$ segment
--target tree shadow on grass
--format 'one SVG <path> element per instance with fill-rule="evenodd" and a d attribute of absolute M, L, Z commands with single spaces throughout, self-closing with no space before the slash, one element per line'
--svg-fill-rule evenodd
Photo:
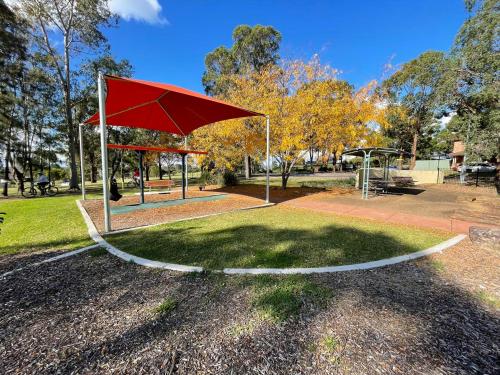
<path fill-rule="evenodd" d="M 320 193 L 326 191 L 326 188 L 299 187 L 288 187 L 285 191 L 280 187 L 274 186 L 270 186 L 270 201 L 273 203 L 281 203 L 286 201 Z M 215 189 L 212 191 L 243 195 L 258 199 L 265 200 L 266 189 L 265 185 L 251 184 L 242 184 L 240 185 L 223 187 Z"/>
<path fill-rule="evenodd" d="M 171 227 L 148 230 L 140 230 L 109 236 L 106 240 L 122 250 L 141 257 L 172 263 L 202 266 L 208 269 L 237 268 L 248 268 L 255 267 L 264 268 L 309 267 L 329 266 L 359 263 L 387 258 L 422 250 L 421 242 L 414 242 L 410 240 L 403 242 L 381 230 L 363 230 L 339 223 L 321 227 L 316 230 L 306 229 L 278 229 L 265 225 L 248 224 L 222 229 L 199 232 L 194 225 L 185 228 Z"/>

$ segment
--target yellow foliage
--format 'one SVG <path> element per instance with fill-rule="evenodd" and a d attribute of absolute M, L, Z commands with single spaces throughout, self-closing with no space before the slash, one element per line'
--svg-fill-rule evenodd
<path fill-rule="evenodd" d="M 294 61 L 285 62 L 280 66 L 271 66 L 258 72 L 252 72 L 247 75 L 230 76 L 231 87 L 226 97 L 220 98 L 234 104 L 270 116 L 271 124 L 271 154 L 279 161 L 283 175 L 289 173 L 295 162 L 302 158 L 309 148 L 320 150 L 327 156 L 334 152 L 341 153 L 345 147 L 378 146 L 384 141 L 377 128 L 388 126 L 382 99 L 376 93 L 377 82 L 371 82 L 356 92 L 347 82 L 336 79 L 338 72 L 329 66 L 321 64 L 316 56 L 310 62 Z M 231 120 L 198 129 L 194 134 L 192 141 L 197 148 L 208 150 L 208 159 L 215 161 L 217 166 L 232 169 L 242 163 L 244 155 L 249 155 L 256 160 L 263 160 L 265 149 L 265 120 L 262 116 L 251 118 Z"/>

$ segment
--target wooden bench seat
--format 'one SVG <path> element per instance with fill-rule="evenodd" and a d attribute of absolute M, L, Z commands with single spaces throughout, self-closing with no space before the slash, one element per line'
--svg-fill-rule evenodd
<path fill-rule="evenodd" d="M 145 181 L 144 184 L 145 187 L 149 188 L 149 191 L 151 191 L 151 188 L 154 187 L 164 187 L 168 188 L 169 191 L 171 189 L 169 188 L 175 187 L 175 182 L 172 180 L 155 180 L 153 181 Z"/>

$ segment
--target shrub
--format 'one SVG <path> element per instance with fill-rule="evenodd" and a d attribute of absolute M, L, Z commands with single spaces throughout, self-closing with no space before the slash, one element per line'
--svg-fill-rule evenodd
<path fill-rule="evenodd" d="M 215 177 L 211 172 L 207 171 L 203 171 L 200 176 L 199 181 L 198 181 L 200 185 L 207 185 L 214 184 L 217 182 Z"/>
<path fill-rule="evenodd" d="M 222 181 L 224 186 L 234 186 L 238 184 L 238 179 L 236 174 L 232 171 L 225 171 L 223 175 L 222 176 L 223 181 Z"/>

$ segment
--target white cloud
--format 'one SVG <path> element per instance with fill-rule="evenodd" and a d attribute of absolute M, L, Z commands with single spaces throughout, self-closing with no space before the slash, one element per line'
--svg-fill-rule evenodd
<path fill-rule="evenodd" d="M 168 20 L 163 16 L 161 14 L 162 8 L 158 1 L 159 0 L 109 0 L 109 7 L 111 11 L 127 21 L 133 20 L 142 21 L 152 24 L 168 24 Z"/>
<path fill-rule="evenodd" d="M 110 10 L 117 15 L 127 21 L 133 20 L 146 22 L 152 24 L 159 24 L 161 25 L 170 23 L 161 13 L 162 11 L 162 7 L 157 0 L 109 0 L 108 3 Z M 20 0 L 4 0 L 9 7 L 14 7 L 19 4 Z"/>
<path fill-rule="evenodd" d="M 451 120 L 456 114 L 455 112 L 450 113 L 450 114 L 439 119 L 440 126 L 441 128 L 445 128 Z"/>

